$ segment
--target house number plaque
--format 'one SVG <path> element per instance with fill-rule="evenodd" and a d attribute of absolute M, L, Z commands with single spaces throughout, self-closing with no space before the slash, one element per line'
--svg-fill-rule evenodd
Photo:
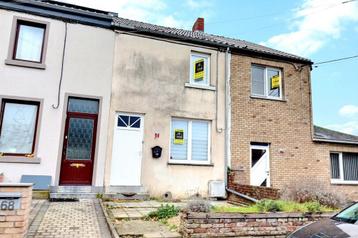
<path fill-rule="evenodd" d="M 21 193 L 0 193 L 0 210 L 4 211 L 9 210 L 9 211 L 14 210 L 16 210 L 20 208 Z"/>

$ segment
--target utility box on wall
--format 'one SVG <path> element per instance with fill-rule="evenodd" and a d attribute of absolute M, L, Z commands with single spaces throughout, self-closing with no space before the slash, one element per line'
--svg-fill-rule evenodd
<path fill-rule="evenodd" d="M 210 180 L 209 183 L 209 197 L 224 198 L 226 197 L 226 193 L 225 182 L 221 180 Z"/>

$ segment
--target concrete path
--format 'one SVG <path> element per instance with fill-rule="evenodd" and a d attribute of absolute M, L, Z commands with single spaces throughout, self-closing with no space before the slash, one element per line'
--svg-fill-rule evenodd
<path fill-rule="evenodd" d="M 62 202 L 34 201 L 32 211 L 30 215 L 30 225 L 27 237 L 30 238 L 103 238 L 110 238 L 111 236 L 109 231 L 101 208 L 98 200 L 93 200 L 89 199 L 87 200 L 81 200 L 78 202 Z"/>

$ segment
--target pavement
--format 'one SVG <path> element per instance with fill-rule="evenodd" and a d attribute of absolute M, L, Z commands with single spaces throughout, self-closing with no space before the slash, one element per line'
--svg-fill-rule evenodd
<path fill-rule="evenodd" d="M 30 215 L 30 224 L 27 236 L 27 238 L 109 238 L 111 237 L 105 218 L 98 200 L 84 199 L 77 202 L 49 202 L 45 200 L 34 200 L 32 204 L 32 209 Z"/>

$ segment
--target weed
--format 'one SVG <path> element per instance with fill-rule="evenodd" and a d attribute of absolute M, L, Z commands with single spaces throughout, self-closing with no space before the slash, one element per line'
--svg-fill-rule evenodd
<path fill-rule="evenodd" d="M 167 205 L 162 205 L 155 211 L 149 213 L 147 217 L 150 219 L 155 220 L 162 220 L 169 219 L 169 218 L 177 216 L 179 213 L 179 208 L 178 208 L 173 205 L 165 204 Z"/>

